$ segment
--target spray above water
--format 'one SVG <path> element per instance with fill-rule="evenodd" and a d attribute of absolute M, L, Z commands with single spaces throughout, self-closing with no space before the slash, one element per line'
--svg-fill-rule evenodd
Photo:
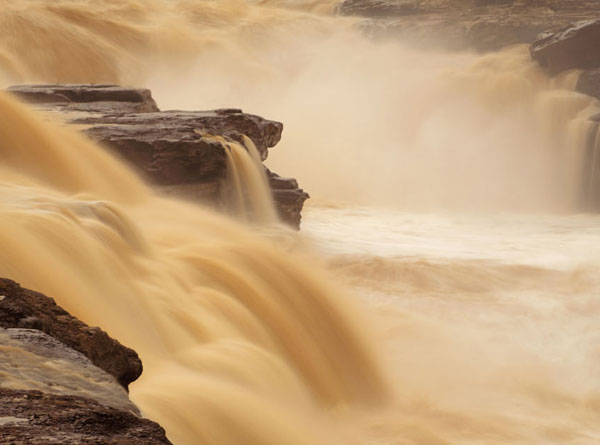
<path fill-rule="evenodd" d="M 9 81 L 110 82 L 132 83 L 150 87 L 162 107 L 194 109 L 238 107 L 285 122 L 286 128 L 280 147 L 272 151 L 270 163 L 276 171 L 293 176 L 317 198 L 391 206 L 411 211 L 569 211 L 581 207 L 581 179 L 588 119 L 597 107 L 591 98 L 572 92 L 578 74 L 574 72 L 552 80 L 533 64 L 524 46 L 485 56 L 416 50 L 397 42 L 370 42 L 353 29 L 354 19 L 332 16 L 336 1 L 221 1 L 155 0 L 149 3 L 100 1 L 4 2 L 0 18 L 1 47 L 0 70 Z"/>

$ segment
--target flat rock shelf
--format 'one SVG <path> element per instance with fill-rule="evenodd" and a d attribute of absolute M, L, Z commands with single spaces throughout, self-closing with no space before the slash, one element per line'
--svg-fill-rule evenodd
<path fill-rule="evenodd" d="M 130 163 L 139 173 L 165 193 L 220 207 L 225 206 L 222 191 L 227 172 L 226 155 L 220 143 L 213 139 L 215 134 L 241 143 L 243 135 L 250 138 L 257 147 L 263 161 L 268 157 L 268 150 L 279 142 L 283 129 L 283 124 L 235 109 L 222 109 L 207 111 L 159 111 L 149 90 L 123 87 L 112 85 L 19 85 L 8 88 L 9 92 L 45 111 L 60 113 L 67 123 L 78 125 L 86 135 L 116 153 Z M 299 228 L 304 201 L 310 196 L 298 186 L 296 179 L 282 177 L 266 169 L 276 208 L 282 221 L 295 228 Z"/>

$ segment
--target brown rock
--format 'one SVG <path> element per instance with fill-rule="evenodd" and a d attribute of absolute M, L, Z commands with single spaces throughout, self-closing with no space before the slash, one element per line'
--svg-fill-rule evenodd
<path fill-rule="evenodd" d="M 12 280 L 0 278 L 0 308 L 0 328 L 24 328 L 37 329 L 44 332 L 69 347 L 83 354 L 95 365 L 114 377 L 125 388 L 140 376 L 142 371 L 142 363 L 135 351 L 122 345 L 99 328 L 90 327 L 74 317 L 57 305 L 54 300 L 40 293 L 23 288 Z"/>
<path fill-rule="evenodd" d="M 268 157 L 268 148 L 275 146 L 280 140 L 283 128 L 281 123 L 269 120 L 234 109 L 209 111 L 167 111 L 152 113 L 132 114 L 117 116 L 92 116 L 73 119 L 71 123 L 90 125 L 84 132 L 95 140 L 111 147 L 119 145 L 117 151 L 130 160 L 127 148 L 131 141 L 140 141 L 145 147 L 141 152 L 153 154 L 148 159 L 170 158 L 180 152 L 181 156 L 198 157 L 198 163 L 191 159 L 192 163 L 201 164 L 207 162 L 215 165 L 202 168 L 196 173 L 195 179 L 186 175 L 179 179 L 165 180 L 165 177 L 151 175 L 154 180 L 162 184 L 197 182 L 197 177 L 215 176 L 215 168 L 222 172 L 224 168 L 225 156 L 221 147 L 219 156 L 214 150 L 222 146 L 204 135 L 220 135 L 241 142 L 243 134 L 248 136 L 255 144 L 263 160 Z M 136 157 L 131 160 L 144 171 L 154 171 L 153 166 L 137 164 L 143 159 Z"/>
<path fill-rule="evenodd" d="M 243 112 L 238 109 L 222 109 L 210 111 L 158 111 L 149 90 L 124 88 L 115 86 L 98 85 L 26 85 L 10 87 L 8 91 L 37 104 L 42 110 L 57 112 L 64 116 L 67 122 L 84 126 L 83 131 L 91 138 L 118 154 L 151 183 L 157 184 L 165 194 L 187 198 L 221 207 L 225 204 L 222 198 L 222 184 L 226 177 L 226 155 L 224 149 L 212 136 L 219 135 L 231 140 L 241 142 L 244 135 L 252 139 L 264 161 L 268 157 L 268 150 L 279 142 L 284 127 L 281 123 Z M 299 227 L 301 208 L 308 195 L 295 185 L 296 193 L 287 188 L 283 191 L 279 188 L 280 182 L 272 181 L 273 195 L 281 219 L 295 228 Z"/>
<path fill-rule="evenodd" d="M 311 196 L 299 187 L 297 181 L 293 178 L 284 178 L 266 169 L 267 175 L 281 219 L 294 227 L 299 227 L 301 220 L 301 213 L 304 202 Z"/>
<path fill-rule="evenodd" d="M 33 390 L 62 395 L 72 395 L 90 398 L 103 405 L 140 415 L 138 408 L 129 399 L 126 390 L 117 382 L 115 378 L 96 366 L 85 356 L 52 337 L 39 330 L 15 328 L 0 329 L 0 386 L 14 389 Z"/>
<path fill-rule="evenodd" d="M 585 94 L 595 97 L 600 99 L 600 69 L 584 71 L 579 78 L 576 87 L 576 91 Z"/>
<path fill-rule="evenodd" d="M 126 88 L 115 85 L 17 85 L 6 90 L 29 102 L 39 104 L 52 104 L 55 108 L 71 111 L 97 112 L 114 114 L 133 113 L 141 113 L 159 111 L 149 89 L 140 89 Z"/>
<path fill-rule="evenodd" d="M 564 27 L 556 32 L 546 34 L 532 44 L 530 49 L 532 58 L 536 61 L 552 75 L 571 69 L 586 69 L 600 67 L 600 19 L 577 22 Z"/>
<path fill-rule="evenodd" d="M 139 417 L 131 413 L 102 405 L 90 399 L 78 396 L 49 394 L 35 391 L 0 388 L 0 444 L 10 445 L 85 444 L 112 444 L 116 445 L 133 444 L 137 445 L 170 444 L 163 428 L 156 423 Z"/>
<path fill-rule="evenodd" d="M 536 40 L 539 33 L 548 30 L 556 30 L 573 22 L 600 15 L 600 2 L 593 0 L 346 0 L 338 7 L 341 14 L 366 17 L 360 26 L 369 35 L 375 38 L 394 39 L 420 47 L 432 47 L 447 50 L 459 50 L 474 49 L 481 52 L 494 51 L 510 45 L 519 44 L 529 44 Z"/>

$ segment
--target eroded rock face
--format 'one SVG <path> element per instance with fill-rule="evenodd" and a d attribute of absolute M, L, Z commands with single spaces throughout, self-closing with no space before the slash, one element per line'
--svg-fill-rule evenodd
<path fill-rule="evenodd" d="M 378 38 L 391 38 L 422 47 L 432 47 L 450 50 L 459 50 L 472 49 L 483 52 L 497 50 L 503 47 L 516 44 L 529 44 L 536 40 L 539 33 L 549 30 L 554 31 L 573 22 L 600 16 L 600 2 L 593 0 L 345 0 L 338 9 L 342 14 L 366 17 L 361 26 L 368 34 Z"/>
<path fill-rule="evenodd" d="M 553 75 L 569 69 L 586 69 L 600 67 L 600 19 L 582 21 L 568 25 L 553 33 L 547 33 L 531 45 L 531 56 L 547 71 Z"/>
<path fill-rule="evenodd" d="M 304 202 L 309 198 L 308 194 L 298 187 L 297 181 L 293 178 L 285 178 L 278 175 L 267 169 L 267 176 L 274 195 L 274 199 L 278 206 L 279 213 L 282 219 L 294 227 L 299 227 L 301 220 L 301 212 Z"/>
<path fill-rule="evenodd" d="M 147 180 L 159 186 L 165 193 L 219 206 L 224 206 L 222 184 L 226 177 L 226 155 L 222 146 L 213 136 L 218 135 L 242 143 L 243 135 L 248 136 L 255 144 L 263 161 L 268 157 L 268 150 L 279 142 L 284 127 L 281 123 L 243 112 L 238 109 L 224 109 L 209 111 L 158 111 L 149 90 L 123 88 L 114 86 L 74 85 L 28 85 L 11 87 L 8 91 L 36 104 L 45 111 L 59 112 L 66 122 L 81 125 L 83 132 L 96 141 L 114 151 L 131 164 Z M 295 228 L 299 227 L 302 206 L 308 196 L 298 185 L 296 180 L 282 180 L 270 181 L 275 202 L 282 220 Z"/>
<path fill-rule="evenodd" d="M 112 376 L 125 388 L 142 374 L 142 363 L 135 351 L 119 343 L 98 327 L 91 327 L 77 319 L 56 304 L 53 299 L 40 293 L 23 288 L 17 283 L 8 279 L 0 278 L 0 328 L 14 328 L 35 329 L 45 333 L 88 358 L 92 363 Z"/>
<path fill-rule="evenodd" d="M 0 443 L 8 445 L 87 444 L 148 444 L 170 444 L 165 435 L 164 429 L 154 422 L 139 417 L 134 414 L 103 405 L 91 399 L 70 395 L 61 395 L 45 393 L 38 391 L 0 388 Z"/>
<path fill-rule="evenodd" d="M 263 160 L 268 157 L 268 148 L 275 146 L 280 140 L 283 128 L 281 123 L 265 119 L 261 117 L 245 113 L 238 109 L 222 109 L 220 110 L 191 112 L 187 111 L 169 111 L 133 114 L 114 116 L 88 116 L 72 119 L 70 123 L 90 125 L 89 129 L 85 130 L 86 134 L 101 142 L 110 144 L 114 141 L 134 138 L 147 143 L 154 141 L 190 142 L 199 141 L 203 143 L 208 143 L 204 134 L 225 136 L 242 143 L 242 135 L 248 136 L 255 144 Z"/>

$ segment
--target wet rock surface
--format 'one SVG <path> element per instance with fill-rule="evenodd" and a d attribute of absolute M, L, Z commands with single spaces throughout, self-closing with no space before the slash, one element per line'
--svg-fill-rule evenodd
<path fill-rule="evenodd" d="M 158 111 L 149 90 L 124 88 L 116 86 L 74 85 L 27 85 L 10 87 L 9 91 L 47 111 L 59 112 L 66 122 L 80 126 L 83 132 L 93 139 L 116 153 L 127 161 L 150 182 L 161 187 L 165 193 L 219 206 L 224 206 L 222 185 L 226 177 L 226 154 L 221 144 L 214 139 L 215 134 L 240 143 L 246 135 L 255 143 L 263 161 L 268 157 L 268 149 L 275 146 L 281 138 L 283 127 L 281 123 L 243 112 L 238 109 L 223 109 L 207 111 Z M 282 178 L 271 182 L 274 200 L 282 220 L 295 228 L 299 227 L 303 203 L 308 197 L 295 180 Z"/>
<path fill-rule="evenodd" d="M 8 329 L 0 328 L 0 387 L 15 389 L 33 390 L 62 395 L 72 395 L 90 398 L 103 405 L 140 415 L 138 408 L 129 399 L 126 390 L 118 384 L 115 378 L 96 366 L 85 356 L 39 330 L 14 328 Z"/>
<path fill-rule="evenodd" d="M 0 278 L 0 328 L 18 328 L 39 330 L 47 334 L 63 344 L 84 355 L 96 366 L 112 376 L 125 388 L 142 374 L 142 364 L 136 352 L 113 339 L 104 331 L 97 327 L 90 327 L 71 315 L 55 303 L 53 299 L 40 293 L 23 288 L 17 283 L 8 279 Z"/>
<path fill-rule="evenodd" d="M 310 196 L 299 187 L 297 181 L 293 178 L 285 178 L 278 175 L 267 169 L 267 175 L 274 197 L 275 202 L 278 204 L 278 210 L 281 218 L 294 227 L 299 227 L 301 220 L 301 213 L 304 203 Z"/>
<path fill-rule="evenodd" d="M 139 417 L 131 413 L 103 405 L 88 398 L 69 395 L 61 395 L 45 393 L 38 391 L 0 388 L 0 444 L 10 445 L 65 444 L 141 444 L 169 444 L 164 429 L 154 422 Z"/>
<path fill-rule="evenodd" d="M 554 75 L 569 69 L 587 69 L 600 67 L 600 19 L 581 21 L 567 25 L 556 32 L 548 32 L 531 45 L 531 55 L 545 70 Z"/>
<path fill-rule="evenodd" d="M 538 34 L 549 30 L 555 31 L 574 22 L 600 16 L 600 2 L 592 0 L 393 0 L 345 0 L 338 9 L 341 14 L 366 17 L 361 26 L 368 34 L 380 38 L 393 38 L 419 46 L 456 50 L 472 49 L 483 52 L 497 50 L 503 47 L 516 44 L 529 44 L 535 41 Z"/>
<path fill-rule="evenodd" d="M 142 370 L 141 362 L 134 351 L 120 344 L 98 328 L 92 328 L 67 313 L 50 298 L 22 287 L 8 279 L 0 279 L 0 444 L 168 444 L 163 428 L 154 422 L 142 418 L 138 409 L 129 399 L 126 389 L 126 384 L 139 376 Z"/>

